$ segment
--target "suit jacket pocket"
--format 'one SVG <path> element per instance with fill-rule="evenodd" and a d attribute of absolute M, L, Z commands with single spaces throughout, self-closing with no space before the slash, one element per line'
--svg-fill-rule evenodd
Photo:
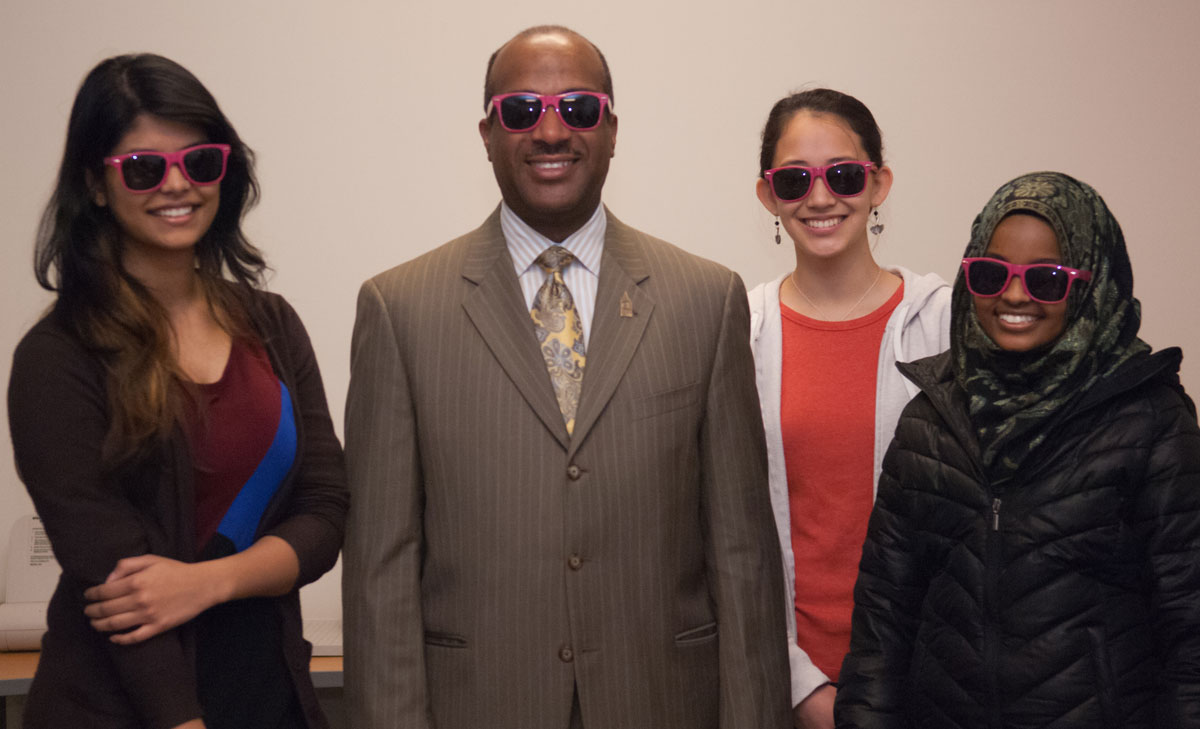
<path fill-rule="evenodd" d="M 632 401 L 631 406 L 632 419 L 636 420 L 670 412 L 688 407 L 696 403 L 699 399 L 700 383 L 691 383 L 685 385 L 654 393 Z"/>
<path fill-rule="evenodd" d="M 689 647 L 703 645 L 716 639 L 718 633 L 717 622 L 711 622 L 704 625 L 686 630 L 675 635 L 674 640 L 677 647 Z"/>
<path fill-rule="evenodd" d="M 449 648 L 467 648 L 467 641 L 465 637 L 452 633 L 433 631 L 426 631 L 424 634 L 424 641 L 426 645 L 431 646 Z"/>

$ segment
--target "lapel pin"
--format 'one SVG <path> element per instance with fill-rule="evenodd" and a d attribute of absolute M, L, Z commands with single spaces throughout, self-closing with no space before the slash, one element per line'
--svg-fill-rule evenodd
<path fill-rule="evenodd" d="M 619 316 L 625 318 L 630 318 L 634 316 L 633 303 L 627 291 L 623 293 L 619 303 Z"/>

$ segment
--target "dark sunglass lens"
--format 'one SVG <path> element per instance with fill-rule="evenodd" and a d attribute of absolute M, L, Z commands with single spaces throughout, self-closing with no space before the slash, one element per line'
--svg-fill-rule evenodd
<path fill-rule="evenodd" d="M 558 107 L 561 118 L 565 125 L 578 129 L 588 129 L 594 127 L 599 123 L 601 111 L 601 102 L 598 96 L 588 94 L 583 94 L 576 96 L 570 96 L 562 98 Z"/>
<path fill-rule="evenodd" d="M 223 170 L 223 151 L 218 148 L 208 147 L 190 151 L 184 157 L 184 165 L 191 180 L 196 183 L 212 183 L 220 178 Z"/>
<path fill-rule="evenodd" d="M 522 130 L 530 128 L 536 124 L 542 111 L 542 104 L 538 98 L 530 96 L 507 97 L 500 102 L 499 113 L 504 126 L 514 130 Z"/>
<path fill-rule="evenodd" d="M 1069 282 L 1069 274 L 1057 268 L 1046 266 L 1028 269 L 1025 274 L 1025 279 L 1028 289 L 1027 293 L 1033 298 L 1049 303 L 1053 303 L 1063 300 L 1067 293 Z"/>
<path fill-rule="evenodd" d="M 157 154 L 147 153 L 132 156 L 124 160 L 121 165 L 121 172 L 126 186 L 132 190 L 148 190 L 157 186 L 164 178 L 166 166 L 165 158 Z"/>
<path fill-rule="evenodd" d="M 855 163 L 845 163 L 833 166 L 826 171 L 825 177 L 831 191 L 840 196 L 851 196 L 860 194 L 865 188 L 867 170 L 863 165 Z"/>
<path fill-rule="evenodd" d="M 786 201 L 797 200 L 803 197 L 808 193 L 811 183 L 811 176 L 807 170 L 792 168 L 779 169 L 773 174 L 772 181 L 773 189 L 777 198 Z"/>
<path fill-rule="evenodd" d="M 1007 280 L 1007 269 L 1001 264 L 989 261 L 974 261 L 968 264 L 968 282 L 970 290 L 979 295 L 989 296 L 998 294 L 1002 291 Z"/>

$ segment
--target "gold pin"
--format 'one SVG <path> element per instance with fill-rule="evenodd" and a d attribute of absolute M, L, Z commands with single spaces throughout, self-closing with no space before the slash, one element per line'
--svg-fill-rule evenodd
<path fill-rule="evenodd" d="M 619 316 L 626 318 L 630 318 L 634 316 L 633 304 L 628 292 L 623 292 L 619 306 Z"/>

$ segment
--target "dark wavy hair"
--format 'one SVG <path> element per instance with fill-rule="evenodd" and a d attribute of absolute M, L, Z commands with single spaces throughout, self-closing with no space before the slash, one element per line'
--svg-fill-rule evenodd
<path fill-rule="evenodd" d="M 795 114 L 801 111 L 834 115 L 843 120 L 860 139 L 870 161 L 879 166 L 883 165 L 882 135 L 877 123 L 869 109 L 855 97 L 833 89 L 817 88 L 794 93 L 778 101 L 771 110 L 763 130 L 760 154 L 760 176 L 773 167 L 773 162 L 778 143 L 787 124 Z"/>
<path fill-rule="evenodd" d="M 111 423 L 103 449 L 109 466 L 132 456 L 156 436 L 164 436 L 181 416 L 181 374 L 171 349 L 172 333 L 167 314 L 146 288 L 122 266 L 122 233 L 109 208 L 98 204 L 96 190 L 105 177 L 104 161 L 140 116 L 147 115 L 193 127 L 204 133 L 207 142 L 229 144 L 231 150 L 214 221 L 195 246 L 197 272 L 210 308 L 219 324 L 235 335 L 246 328 L 246 292 L 261 283 L 266 261 L 240 230 L 242 217 L 259 200 L 251 150 L 243 143 L 207 89 L 191 72 L 169 59 L 151 53 L 116 56 L 102 61 L 86 76 L 76 96 L 69 119 L 65 148 L 54 192 L 44 212 L 37 237 L 34 266 L 38 284 L 57 293 L 56 312 L 79 339 L 105 363 Z"/>

